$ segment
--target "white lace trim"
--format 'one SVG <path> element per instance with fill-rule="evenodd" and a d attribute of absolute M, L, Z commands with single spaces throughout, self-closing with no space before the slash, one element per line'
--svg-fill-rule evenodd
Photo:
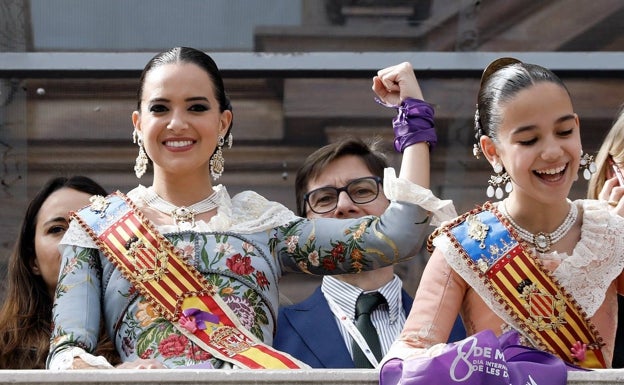
<path fill-rule="evenodd" d="M 223 185 L 218 185 L 213 188 L 217 193 L 218 212 L 207 222 L 200 220 L 196 221 L 193 231 L 204 232 L 216 231 L 220 232 L 229 231 L 241 234 L 249 234 L 263 231 L 286 224 L 299 218 L 291 211 L 280 203 L 270 201 L 253 191 L 244 191 L 231 198 Z M 437 226 L 442 222 L 457 216 L 456 212 L 451 200 L 440 200 L 429 190 L 403 179 L 397 178 L 394 168 L 385 168 L 384 173 L 384 193 L 390 200 L 406 202 L 418 205 L 432 213 L 432 225 Z M 72 221 L 67 232 L 61 241 L 61 245 L 75 245 L 87 248 L 96 248 L 95 243 L 76 221 Z M 126 194 L 139 208 L 145 206 L 144 199 L 147 191 L 146 187 L 140 185 Z M 156 227 L 162 234 L 177 232 L 178 228 L 174 225 L 161 225 Z"/>
<path fill-rule="evenodd" d="M 572 255 L 553 253 L 547 257 L 560 259 L 561 263 L 554 272 L 556 278 L 579 303 L 589 316 L 593 316 L 604 301 L 607 290 L 611 283 L 623 272 L 624 264 L 624 218 L 611 214 L 606 203 L 594 200 L 580 200 L 575 202 L 583 211 L 583 224 L 581 230 L 581 239 L 574 249 Z"/>
<path fill-rule="evenodd" d="M 297 219 L 293 212 L 279 203 L 270 201 L 253 191 L 245 191 L 238 194 L 231 200 L 225 186 L 219 185 L 213 188 L 217 192 L 218 212 L 208 222 L 200 220 L 196 221 L 193 230 L 199 232 L 205 232 L 216 231 L 220 232 L 229 231 L 241 234 L 249 234 L 264 231 L 290 222 Z M 68 244 L 91 248 L 96 248 L 95 244 L 90 237 L 80 226 L 76 221 L 72 221 L 67 232 L 60 243 L 64 245 Z M 126 195 L 139 207 L 145 206 L 144 199 L 147 191 L 146 187 L 140 185 Z M 156 228 L 163 234 L 179 231 L 176 225 L 161 225 Z"/>
<path fill-rule="evenodd" d="M 68 229 L 59 244 L 59 248 L 61 251 L 61 255 L 63 254 L 62 250 L 69 245 L 73 245 L 85 248 L 98 248 L 94 242 L 86 231 L 84 231 L 78 222 L 74 220 L 70 222 Z"/>
<path fill-rule="evenodd" d="M 93 368 L 102 369 L 108 369 L 115 368 L 102 356 L 95 356 L 78 347 L 72 347 L 72 348 L 64 350 L 54 355 L 50 361 L 48 367 L 51 370 L 64 370 L 73 369 L 73 363 L 75 358 L 80 358 Z"/>
<path fill-rule="evenodd" d="M 623 272 L 624 264 L 624 218 L 610 214 L 604 202 L 592 200 L 578 200 L 573 203 L 579 207 L 583 214 L 580 240 L 575 247 L 571 256 L 556 252 L 540 254 L 542 260 L 555 259 L 560 261 L 559 266 L 553 271 L 553 275 L 566 290 L 571 295 L 575 298 L 579 305 L 591 318 L 603 302 L 609 285 Z M 472 270 L 462 259 L 460 254 L 452 247 L 449 239 L 445 234 L 434 239 L 434 245 L 442 251 L 451 267 L 471 286 L 479 293 L 489 293 L 486 287 Z M 500 317 L 507 322 L 511 323 L 502 306 L 489 294 L 483 298 L 487 305 Z"/>
<path fill-rule="evenodd" d="M 418 205 L 432 214 L 431 226 L 439 226 L 445 221 L 455 218 L 457 214 L 454 206 L 452 200 L 442 200 L 435 196 L 431 190 L 424 188 L 405 179 L 397 178 L 394 168 L 386 168 L 384 171 L 384 193 L 389 200 L 413 203 Z"/>

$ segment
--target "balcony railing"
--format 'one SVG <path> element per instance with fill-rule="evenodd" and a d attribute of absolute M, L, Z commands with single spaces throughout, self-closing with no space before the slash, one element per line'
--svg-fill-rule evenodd
<path fill-rule="evenodd" d="M 378 372 L 374 370 L 360 369 L 324 369 L 280 371 L 266 370 L 199 370 L 181 369 L 159 370 L 110 370 L 86 371 L 87 370 L 55 372 L 40 370 L 16 371 L 0 371 L 0 383 L 26 384 L 65 385 L 75 384 L 120 385 L 130 384 L 179 385 L 218 384 L 223 385 L 257 385 L 261 384 L 280 385 L 292 384 L 303 385 L 378 385 Z M 568 376 L 568 385 L 621 385 L 624 381 L 624 369 L 610 369 L 587 372 L 571 372 Z"/>

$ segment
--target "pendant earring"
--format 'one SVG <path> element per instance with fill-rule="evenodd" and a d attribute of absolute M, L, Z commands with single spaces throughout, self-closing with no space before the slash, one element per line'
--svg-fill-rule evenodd
<path fill-rule="evenodd" d="M 225 143 L 224 137 L 220 135 L 218 138 L 218 141 L 216 150 L 212 156 L 210 160 L 210 173 L 214 180 L 217 180 L 222 174 L 224 170 L 224 159 L 222 151 L 222 148 Z"/>
<path fill-rule="evenodd" d="M 580 165 L 579 170 L 583 168 L 583 176 L 585 180 L 590 180 L 591 176 L 597 171 L 597 168 L 593 156 L 587 153 L 583 154 L 582 149 L 581 151 Z"/>
<path fill-rule="evenodd" d="M 227 143 L 228 149 L 231 149 L 232 148 L 233 140 L 233 136 L 230 132 L 228 136 Z"/>
<path fill-rule="evenodd" d="M 488 183 L 489 185 L 486 191 L 486 195 L 490 198 L 495 197 L 499 200 L 503 198 L 505 191 L 508 195 L 512 191 L 513 187 L 510 177 L 505 170 L 503 172 L 503 166 L 499 163 L 493 163 L 493 169 L 496 175 L 491 175 Z"/>
<path fill-rule="evenodd" d="M 135 132 L 133 134 L 134 142 L 138 144 L 139 148 L 139 152 L 135 162 L 134 168 L 135 174 L 137 178 L 141 178 L 145 173 L 147 169 L 148 162 L 148 158 L 144 149 L 142 137 Z"/>

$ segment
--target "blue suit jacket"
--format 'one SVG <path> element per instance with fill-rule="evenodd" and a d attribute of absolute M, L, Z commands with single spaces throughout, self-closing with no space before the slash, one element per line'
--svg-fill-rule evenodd
<path fill-rule="evenodd" d="M 277 349 L 288 353 L 314 368 L 354 368 L 354 364 L 328 304 L 319 286 L 310 297 L 300 303 L 284 307 L 280 307 L 276 334 L 272 345 Z M 460 317 L 457 318 L 448 341 L 453 342 L 465 338 L 466 334 Z M 402 289 L 402 302 L 405 314 L 408 315 L 412 306 L 413 299 Z"/>
<path fill-rule="evenodd" d="M 288 353 L 314 368 L 354 368 L 354 364 L 328 304 L 319 286 L 310 297 L 300 303 L 280 308 L 278 317 L 277 332 L 274 339 L 273 346 L 277 349 Z M 408 314 L 413 302 L 412 298 L 403 289 L 402 294 L 402 303 L 406 315 Z"/>

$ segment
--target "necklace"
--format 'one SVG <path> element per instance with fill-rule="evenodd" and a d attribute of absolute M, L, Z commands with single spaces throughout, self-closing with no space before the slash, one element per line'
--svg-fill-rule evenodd
<path fill-rule="evenodd" d="M 146 189 L 146 194 L 144 200 L 147 205 L 172 217 L 174 221 L 174 224 L 182 229 L 189 229 L 193 227 L 195 223 L 195 215 L 210 211 L 218 207 L 216 191 L 206 198 L 189 206 L 176 206 L 160 197 L 159 195 L 154 192 L 153 187 Z"/>
<path fill-rule="evenodd" d="M 499 206 L 499 210 L 510 223 L 520 237 L 525 241 L 533 244 L 538 252 L 543 253 L 550 251 L 551 245 L 563 238 L 572 227 L 577 218 L 578 210 L 576 206 L 570 202 L 570 210 L 561 225 L 554 231 L 550 233 L 539 232 L 536 234 L 532 233 L 518 225 L 509 214 L 506 208 L 506 200 Z"/>

